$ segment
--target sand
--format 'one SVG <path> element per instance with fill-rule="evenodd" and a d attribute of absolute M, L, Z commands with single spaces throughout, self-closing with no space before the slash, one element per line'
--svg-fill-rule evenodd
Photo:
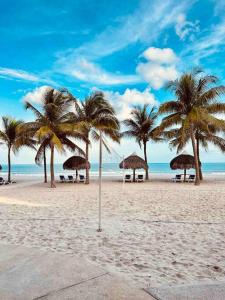
<path fill-rule="evenodd" d="M 0 187 L 0 243 L 15 244 L 38 247 L 46 250 L 71 254 L 82 256 L 113 272 L 118 273 L 141 287 L 191 283 L 197 280 L 225 280 L 225 176 L 207 177 L 205 181 L 200 187 L 196 187 L 192 184 L 173 183 L 169 181 L 170 175 L 151 175 L 151 182 L 139 183 L 126 183 L 124 189 L 121 181 L 108 179 L 103 182 L 102 211 L 102 224 L 103 230 L 100 234 L 96 231 L 98 219 L 98 189 L 97 182 L 93 181 L 89 186 L 82 184 L 58 184 L 56 189 L 50 189 L 48 185 L 40 183 L 18 183 L 13 185 Z"/>

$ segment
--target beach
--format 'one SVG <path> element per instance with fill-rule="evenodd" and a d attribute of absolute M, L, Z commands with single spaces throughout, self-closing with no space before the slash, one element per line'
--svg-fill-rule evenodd
<path fill-rule="evenodd" d="M 57 189 L 50 189 L 48 184 L 38 183 L 38 178 L 28 181 L 24 178 L 15 184 L 0 187 L 0 242 L 2 243 L 35 247 L 49 251 L 73 254 L 83 257 L 114 273 L 118 273 L 140 287 L 157 287 L 163 285 L 190 283 L 195 281 L 222 280 L 225 276 L 225 234 L 224 230 L 225 220 L 225 194 L 224 175 L 207 175 L 201 186 L 197 187 L 190 183 L 172 183 L 168 174 L 150 175 L 150 181 L 143 183 L 127 183 L 123 186 L 121 178 L 104 178 L 102 188 L 102 232 L 97 232 L 98 220 L 98 189 L 97 180 L 92 180 L 90 185 L 81 184 L 57 183 Z"/>

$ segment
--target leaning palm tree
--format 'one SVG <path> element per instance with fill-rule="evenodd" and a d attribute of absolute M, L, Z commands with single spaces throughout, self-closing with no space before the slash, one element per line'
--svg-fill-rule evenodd
<path fill-rule="evenodd" d="M 46 153 L 49 147 L 47 146 L 50 146 L 46 143 L 48 143 L 48 140 L 40 142 L 39 141 L 39 146 L 37 150 L 37 152 L 35 158 L 35 163 L 39 166 L 41 166 L 43 161 L 44 171 L 44 183 L 46 183 L 48 182 L 47 169 L 47 164 Z"/>
<path fill-rule="evenodd" d="M 195 165 L 196 175 L 195 184 L 200 185 L 200 174 L 198 150 L 196 139 L 197 129 L 204 128 L 210 135 L 210 130 L 209 126 L 213 126 L 222 130 L 225 128 L 224 121 L 213 115 L 219 112 L 225 112 L 225 104 L 218 101 L 218 96 L 225 92 L 225 86 L 211 86 L 217 84 L 217 78 L 213 76 L 208 76 L 202 75 L 202 70 L 195 70 L 191 72 L 183 74 L 178 80 L 173 81 L 168 84 L 167 88 L 176 94 L 176 100 L 167 102 L 162 104 L 159 109 L 159 113 L 168 115 L 163 119 L 159 129 L 164 130 L 178 125 L 179 135 L 179 142 L 182 146 L 189 137 L 192 144 L 195 161 Z"/>
<path fill-rule="evenodd" d="M 200 156 L 200 149 L 201 147 L 205 149 L 205 151 L 207 151 L 210 143 L 211 144 L 212 144 L 218 148 L 223 152 L 225 152 L 225 140 L 222 136 L 223 130 L 220 128 L 214 128 L 216 127 L 209 124 L 206 125 L 208 126 L 203 126 L 201 127 L 202 124 L 198 124 L 195 134 L 198 158 L 199 158 L 199 162 L 200 180 L 203 180 L 203 176 L 200 161 L 201 161 Z M 190 140 L 190 136 L 188 135 L 185 136 L 185 139 L 182 140 L 181 133 L 180 135 L 181 130 L 179 129 L 172 129 L 168 131 L 164 131 L 163 135 L 164 135 L 165 138 L 170 140 L 170 144 L 171 148 L 177 148 L 177 152 L 179 152 L 184 149 Z"/>
<path fill-rule="evenodd" d="M 221 136 L 220 136 L 223 130 L 220 129 L 222 128 L 218 128 L 218 129 L 213 126 L 208 125 L 208 130 L 204 130 L 204 128 L 198 128 L 195 135 L 197 148 L 197 152 L 200 162 L 200 147 L 202 147 L 207 151 L 210 143 L 211 144 L 212 144 L 218 148 L 219 148 L 220 151 L 224 153 L 225 151 L 225 139 Z M 199 165 L 200 175 L 200 180 L 203 180 L 203 175 L 201 165 Z"/>
<path fill-rule="evenodd" d="M 124 120 L 123 122 L 126 127 L 128 127 L 128 130 L 123 132 L 122 136 L 128 137 L 135 138 L 140 147 L 141 147 L 143 143 L 144 152 L 144 156 L 146 164 L 148 164 L 147 153 L 147 144 L 150 140 L 156 142 L 163 140 L 160 137 L 159 132 L 156 128 L 155 123 L 156 123 L 157 115 L 156 108 L 154 107 L 150 107 L 150 106 L 146 104 L 143 106 L 135 106 L 131 112 L 131 118 Z M 148 167 L 145 172 L 146 172 L 146 180 L 148 180 L 149 176 L 148 171 Z"/>
<path fill-rule="evenodd" d="M 44 183 L 47 183 L 47 164 L 46 153 L 48 149 L 48 145 L 45 143 L 42 143 L 45 141 L 37 141 L 37 139 L 35 139 L 35 144 L 38 145 L 39 145 L 35 158 L 35 163 L 39 166 L 41 166 L 43 160 L 44 168 Z M 21 132 L 26 132 L 27 135 L 31 138 L 35 137 L 35 134 L 37 129 L 35 126 L 31 126 L 31 124 L 29 123 L 23 123 L 19 128 L 18 132 L 23 133 Z M 40 150 L 41 147 L 41 152 Z M 44 144 L 44 146 L 42 145 Z"/>
<path fill-rule="evenodd" d="M 117 142 L 118 142 L 120 137 L 119 132 L 119 122 L 116 117 L 115 112 L 113 108 L 109 102 L 104 98 L 104 94 L 101 92 L 95 92 L 88 97 L 82 102 L 75 101 L 75 123 L 83 123 L 83 130 L 86 140 L 86 149 L 85 153 L 86 163 L 86 184 L 89 184 L 89 153 L 90 137 L 94 140 L 99 140 L 100 136 L 100 131 L 106 136 Z M 103 138 L 103 142 L 106 147 L 107 146 Z"/>
<path fill-rule="evenodd" d="M 24 132 L 20 131 L 19 128 L 25 123 L 21 120 L 17 120 L 13 118 L 6 116 L 2 118 L 3 128 L 0 132 L 0 140 L 7 146 L 8 150 L 8 182 L 11 182 L 11 153 L 13 152 L 14 154 L 18 152 L 21 147 L 26 146 L 35 149 L 34 145 L 35 141 L 31 138 Z"/>
<path fill-rule="evenodd" d="M 36 120 L 33 122 L 29 122 L 25 125 L 28 132 L 33 133 L 37 139 L 40 145 L 37 152 L 36 158 L 36 162 L 40 162 L 44 156 L 45 151 L 48 147 L 50 150 L 50 163 L 51 183 L 51 187 L 56 187 L 55 183 L 54 168 L 54 157 L 55 149 L 62 153 L 67 149 L 73 151 L 77 150 L 79 154 L 85 155 L 84 154 L 83 150 L 74 143 L 70 138 L 74 138 L 82 140 L 84 139 L 82 132 L 78 130 L 78 126 L 71 121 L 71 117 L 72 115 L 71 110 L 72 100 L 70 96 L 66 93 L 61 92 L 51 88 L 47 90 L 44 98 L 41 104 L 41 110 L 39 110 L 30 103 L 28 102 L 25 103 L 26 109 L 32 110 L 36 117 Z"/>

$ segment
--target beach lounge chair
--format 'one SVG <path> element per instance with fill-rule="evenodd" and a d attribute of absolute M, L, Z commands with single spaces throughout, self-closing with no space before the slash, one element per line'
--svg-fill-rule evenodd
<path fill-rule="evenodd" d="M 13 180 L 5 182 L 5 184 L 15 184 L 17 182 Z"/>
<path fill-rule="evenodd" d="M 194 182 L 195 180 L 195 175 L 189 175 L 188 182 Z"/>
<path fill-rule="evenodd" d="M 182 182 L 181 178 L 181 174 L 180 176 L 179 174 L 174 177 L 176 178 L 172 178 L 172 181 L 175 182 Z"/>
<path fill-rule="evenodd" d="M 144 178 L 143 174 L 139 174 L 136 181 L 139 182 L 144 182 Z"/>
<path fill-rule="evenodd" d="M 5 184 L 5 180 L 1 177 L 0 178 L 0 185 L 1 185 Z"/>
<path fill-rule="evenodd" d="M 64 175 L 60 175 L 59 178 L 60 176 L 60 182 L 62 183 L 66 182 L 66 179 Z"/>
<path fill-rule="evenodd" d="M 125 175 L 125 182 L 132 182 L 131 175 Z"/>
<path fill-rule="evenodd" d="M 68 175 L 68 182 L 70 182 L 74 183 L 74 179 L 72 175 Z"/>
<path fill-rule="evenodd" d="M 84 184 L 85 180 L 85 176 L 83 175 L 79 175 L 79 182 L 83 182 Z"/>

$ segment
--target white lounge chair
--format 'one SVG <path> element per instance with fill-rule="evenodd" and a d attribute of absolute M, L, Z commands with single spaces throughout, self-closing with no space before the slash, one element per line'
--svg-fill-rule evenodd
<path fill-rule="evenodd" d="M 59 178 L 60 176 L 60 181 L 61 183 L 65 183 L 66 181 L 66 179 L 64 175 L 60 175 Z"/>
<path fill-rule="evenodd" d="M 127 175 L 129 174 L 125 175 L 125 182 L 132 182 L 132 180 L 131 175 Z"/>
<path fill-rule="evenodd" d="M 174 179 L 173 177 L 172 180 L 174 182 L 182 182 L 181 175 L 176 175 Z"/>
<path fill-rule="evenodd" d="M 70 182 L 74 183 L 75 181 L 72 175 L 68 175 L 68 182 Z"/>
<path fill-rule="evenodd" d="M 144 182 L 144 178 L 143 174 L 139 174 L 136 181 L 139 182 Z"/>
<path fill-rule="evenodd" d="M 79 182 L 83 182 L 84 184 L 85 180 L 85 176 L 83 175 L 79 175 Z"/>
<path fill-rule="evenodd" d="M 4 185 L 5 184 L 5 180 L 1 177 L 0 178 L 0 185 Z"/>
<path fill-rule="evenodd" d="M 189 175 L 189 177 L 187 181 L 190 182 L 194 182 L 195 180 L 195 175 Z"/>

